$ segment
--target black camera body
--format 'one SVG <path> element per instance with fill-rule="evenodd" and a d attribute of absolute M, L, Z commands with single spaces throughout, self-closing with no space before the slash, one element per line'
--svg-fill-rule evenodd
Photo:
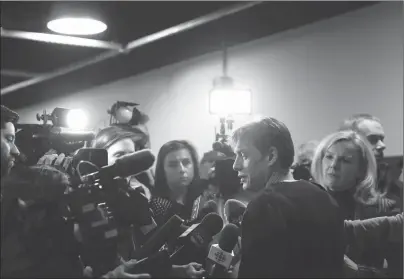
<path fill-rule="evenodd" d="M 91 266 L 95 275 L 101 275 L 113 269 L 117 266 L 117 257 L 118 243 L 122 229 L 133 227 L 141 227 L 151 223 L 151 215 L 147 198 L 138 190 L 130 188 L 125 178 L 112 178 L 104 181 L 100 180 L 92 184 L 82 184 L 76 185 L 68 195 L 68 202 L 72 218 L 78 225 L 80 229 L 80 235 L 82 246 L 81 256 L 83 261 L 86 265 Z"/>
<path fill-rule="evenodd" d="M 235 161 L 235 155 L 230 146 L 226 142 L 222 141 L 218 141 L 212 144 L 213 150 L 221 153 L 226 155 L 227 159 L 218 161 L 215 162 L 215 177 L 211 181 L 212 184 L 217 186 L 221 195 L 225 198 L 230 197 L 239 192 L 242 188 L 242 186 L 237 171 L 233 170 L 233 165 Z"/>
<path fill-rule="evenodd" d="M 302 180 L 311 181 L 312 179 L 311 173 L 310 170 L 310 164 L 298 164 L 293 166 L 293 176 L 295 180 Z"/>
<path fill-rule="evenodd" d="M 15 124 L 17 130 L 15 142 L 21 152 L 20 163 L 30 166 L 35 165 L 42 156 L 47 152 L 52 149 L 58 154 L 63 153 L 67 155 L 70 155 L 77 150 L 85 146 L 85 142 L 90 141 L 94 138 L 95 134 L 91 131 L 75 131 L 60 127 L 55 126 L 48 124 Z"/>

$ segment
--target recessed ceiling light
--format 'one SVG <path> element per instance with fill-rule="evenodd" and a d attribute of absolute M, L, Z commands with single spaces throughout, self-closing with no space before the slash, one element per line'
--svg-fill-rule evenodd
<path fill-rule="evenodd" d="M 98 34 L 103 32 L 107 29 L 107 25 L 101 21 L 89 18 L 82 18 L 64 17 L 66 18 L 61 18 L 49 21 L 47 24 L 48 29 L 58 33 L 69 35 L 91 35 Z"/>

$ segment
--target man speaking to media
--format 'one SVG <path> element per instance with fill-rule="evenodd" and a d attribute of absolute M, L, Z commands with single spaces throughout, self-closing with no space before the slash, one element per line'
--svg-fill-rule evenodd
<path fill-rule="evenodd" d="M 238 173 L 245 191 L 255 192 L 255 197 L 248 205 L 242 223 L 242 252 L 238 278 L 321 278 L 341 277 L 344 256 L 343 233 L 343 219 L 339 214 L 337 204 L 321 186 L 302 180 L 294 181 L 289 170 L 294 158 L 294 148 L 290 132 L 283 123 L 273 118 L 265 118 L 260 121 L 251 123 L 237 129 L 232 137 L 236 158 L 233 167 Z"/>

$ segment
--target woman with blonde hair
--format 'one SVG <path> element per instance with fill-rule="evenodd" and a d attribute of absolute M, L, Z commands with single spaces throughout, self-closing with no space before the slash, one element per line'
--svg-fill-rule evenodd
<path fill-rule="evenodd" d="M 311 167 L 311 172 L 315 182 L 323 186 L 335 199 L 341 208 L 341 212 L 345 220 L 350 220 L 365 219 L 373 217 L 386 215 L 391 212 L 395 206 L 395 202 L 386 197 L 386 193 L 381 193 L 376 190 L 377 176 L 377 167 L 375 158 L 370 143 L 363 137 L 355 131 L 339 131 L 324 138 L 320 143 L 316 150 Z M 349 245 L 347 255 L 357 263 L 361 265 L 375 267 L 381 269 L 387 254 L 384 248 L 385 239 L 378 239 L 373 241 L 369 241 L 365 239 Z"/>
<path fill-rule="evenodd" d="M 345 220 L 361 219 L 365 215 L 365 210 L 376 207 L 379 213 L 388 212 L 395 203 L 391 200 L 384 198 L 384 194 L 380 193 L 376 190 L 377 176 L 377 169 L 376 160 L 372 152 L 372 148 L 367 140 L 355 131 L 341 131 L 332 134 L 324 138 L 320 143 L 314 155 L 311 170 L 312 175 L 315 181 L 327 189 L 328 192 L 336 199 L 342 210 Z"/>

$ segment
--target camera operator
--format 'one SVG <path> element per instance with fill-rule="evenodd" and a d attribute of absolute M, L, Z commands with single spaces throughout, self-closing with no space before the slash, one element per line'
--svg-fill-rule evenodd
<path fill-rule="evenodd" d="M 29 277 L 37 278 L 50 277 L 80 277 L 82 273 L 82 268 L 75 250 L 75 242 L 73 234 L 73 224 L 68 222 L 65 218 L 67 211 L 62 202 L 64 196 L 69 187 L 69 181 L 67 175 L 50 166 L 33 166 L 31 167 L 20 167 L 13 170 L 10 175 L 2 180 L 3 201 L 7 202 L 8 206 L 7 210 L 2 209 L 2 230 L 1 247 L 2 277 L 24 278 Z"/>
<path fill-rule="evenodd" d="M 5 215 L 2 209 L 2 244 L 1 249 L 2 277 L 23 278 L 43 278 L 47 277 L 60 278 L 78 278 L 83 276 L 83 267 L 79 257 L 78 243 L 74 236 L 74 224 L 65 217 L 68 213 L 65 201 L 66 194 L 70 185 L 68 175 L 50 166 L 43 165 L 39 166 L 24 167 L 14 170 L 2 183 L 2 188 L 6 199 L 13 200 L 11 209 Z M 121 265 L 103 276 L 105 278 L 151 278 L 146 274 L 133 275 L 126 272 L 137 262 L 132 261 Z M 88 275 L 92 271 L 87 268 L 84 272 Z"/>
<path fill-rule="evenodd" d="M 15 129 L 14 124 L 19 120 L 19 115 L 15 112 L 2 105 L 1 106 L 1 177 L 8 175 L 15 162 L 20 154 L 19 150 L 15 144 Z"/>
<path fill-rule="evenodd" d="M 109 126 L 99 131 L 96 136 L 93 142 L 92 147 L 106 149 L 108 153 L 108 165 L 112 164 L 120 157 L 146 148 L 148 144 L 148 136 L 142 131 L 136 127 L 124 126 Z M 135 176 L 131 176 L 127 178 L 133 188 L 141 187 L 147 198 L 150 199 L 150 187 L 154 185 L 154 180 L 150 170 Z"/>
<path fill-rule="evenodd" d="M 140 276 L 142 278 L 147 275 L 135 275 L 125 272 L 136 263 L 134 261 L 124 262 L 129 260 L 134 249 L 134 244 L 132 241 L 132 226 L 126 222 L 119 222 L 122 220 L 121 216 L 113 216 L 118 217 L 119 221 L 115 224 L 118 225 L 119 236 L 117 240 L 117 250 L 116 260 L 113 260 L 113 252 L 108 247 L 106 251 L 102 248 L 104 243 L 99 243 L 96 247 L 92 246 L 97 243 L 88 244 L 82 242 L 82 237 L 83 229 L 77 223 L 75 226 L 75 234 L 77 239 L 81 242 L 81 255 L 85 265 L 89 261 L 98 265 L 98 257 L 92 258 L 94 254 L 98 252 L 102 253 L 101 258 L 107 257 L 111 259 L 110 266 L 122 264 L 103 276 L 107 278 L 112 277 L 127 277 Z M 108 162 L 111 166 L 119 157 L 135 151 L 134 144 L 137 138 L 135 133 L 124 130 L 118 127 L 108 127 L 100 132 L 96 138 L 95 145 L 99 148 L 105 148 L 108 152 Z M 52 154 L 52 149 L 38 161 L 38 164 L 52 165 L 66 170 L 70 168 L 71 159 L 63 154 Z M 128 182 L 132 181 L 132 188 L 140 189 L 147 188 L 138 182 L 134 186 L 133 179 L 122 179 L 100 182 L 109 184 L 113 187 L 123 187 L 125 188 L 129 186 Z M 114 215 L 126 214 L 119 207 L 126 207 L 123 205 L 117 205 L 118 201 L 108 200 L 107 196 L 107 205 L 114 207 L 115 213 L 119 210 L 119 213 Z M 93 275 L 93 267 L 86 267 L 84 272 L 86 276 Z M 94 270 L 97 277 L 105 271 L 100 271 L 99 267 Z M 129 201 L 135 203 L 140 194 L 136 193 L 134 198 Z M 129 142 L 124 140 L 130 139 L 133 149 L 124 144 Z M 132 198 L 130 188 L 126 189 Z M 145 197 L 144 203 L 147 205 L 147 201 Z M 80 194 L 76 197 L 80 200 Z M 116 194 L 112 195 L 116 198 Z"/>

